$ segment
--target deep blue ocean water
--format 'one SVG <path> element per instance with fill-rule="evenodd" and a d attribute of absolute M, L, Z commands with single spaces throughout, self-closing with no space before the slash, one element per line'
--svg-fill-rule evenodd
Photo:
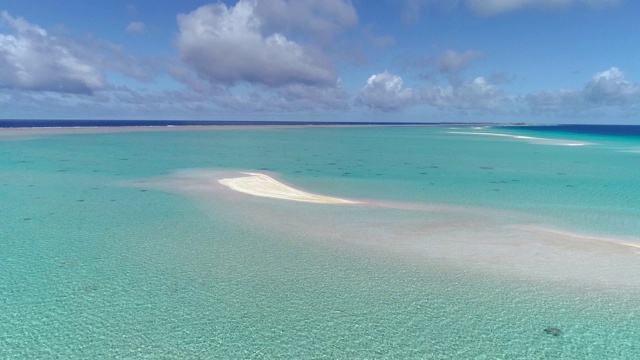
<path fill-rule="evenodd" d="M 612 136 L 635 137 L 640 137 L 640 125 L 588 125 L 572 124 L 570 125 L 544 125 L 538 126 L 534 125 L 522 126 L 505 126 L 506 129 L 543 132 L 550 133 L 561 133 L 584 134 L 595 135 Z"/>

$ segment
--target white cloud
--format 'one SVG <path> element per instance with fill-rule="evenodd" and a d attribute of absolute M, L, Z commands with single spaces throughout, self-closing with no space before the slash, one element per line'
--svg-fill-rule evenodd
<path fill-rule="evenodd" d="M 303 111 L 321 108 L 329 110 L 344 109 L 348 107 L 348 97 L 329 61 L 319 49 L 305 46 L 288 38 L 284 33 L 293 30 L 312 37 L 319 36 L 327 39 L 358 21 L 350 2 L 342 0 L 301 1 L 269 0 L 260 1 L 241 0 L 231 7 L 220 3 L 203 6 L 190 13 L 177 16 L 180 32 L 177 43 L 184 66 L 176 65 L 170 67 L 169 71 L 174 78 L 184 83 L 193 91 L 203 91 L 210 95 L 210 101 L 223 108 L 250 111 Z"/>
<path fill-rule="evenodd" d="M 456 85 L 445 87 L 433 87 L 425 91 L 425 102 L 432 106 L 444 109 L 471 110 L 479 111 L 494 110 L 499 109 L 507 100 L 500 89 L 483 77 L 478 77 L 473 80 Z"/>
<path fill-rule="evenodd" d="M 105 88 L 107 84 L 100 71 L 85 57 L 77 51 L 75 44 L 67 40 L 51 35 L 45 30 L 20 18 L 13 18 L 7 12 L 2 11 L 2 20 L 11 30 L 11 34 L 0 34 L 0 87 L 26 90 L 47 91 L 70 93 L 91 93 L 96 90 Z"/>
<path fill-rule="evenodd" d="M 397 111 L 409 106 L 416 104 L 419 100 L 419 94 L 412 89 L 404 87 L 402 78 L 386 71 L 381 73 L 370 76 L 365 86 L 359 92 L 356 102 L 359 105 L 363 105 L 373 109 L 384 111 Z"/>
<path fill-rule="evenodd" d="M 139 21 L 133 21 L 135 22 L 131 22 L 127 25 L 126 30 L 127 32 L 132 33 L 138 34 L 143 33 L 146 31 L 146 27 L 144 23 Z"/>
<path fill-rule="evenodd" d="M 614 5 L 620 2 L 620 0 L 467 0 L 466 2 L 468 7 L 479 15 L 490 16 L 517 10 L 528 7 L 552 9 L 560 9 L 580 4 L 592 7 L 600 7 Z"/>
<path fill-rule="evenodd" d="M 604 108 L 611 113 L 616 111 L 627 113 L 640 107 L 640 84 L 627 80 L 623 72 L 615 67 L 597 73 L 580 89 L 563 89 L 559 91 L 545 91 L 518 97 L 509 97 L 499 88 L 498 84 L 512 81 L 508 75 L 495 73 L 488 77 L 477 77 L 470 81 L 463 81 L 458 74 L 483 53 L 475 51 L 467 51 L 463 53 L 448 50 L 439 57 L 418 61 L 412 66 L 426 66 L 430 63 L 436 70 L 427 77 L 433 83 L 437 83 L 436 71 L 445 75 L 448 84 L 408 89 L 402 87 L 401 78 L 386 81 L 387 88 L 377 84 L 371 84 L 371 79 L 361 92 L 358 104 L 389 111 L 398 110 L 414 105 L 426 105 L 443 110 L 453 110 L 492 113 L 503 113 L 511 111 L 518 107 L 523 110 L 522 105 L 526 105 L 532 113 L 555 113 L 560 114 L 592 112 Z M 398 92 L 405 96 L 395 96 Z"/>
<path fill-rule="evenodd" d="M 355 9 L 349 0 L 260 0 L 255 3 L 255 15 L 263 21 L 263 31 L 268 33 L 279 32 L 286 34 L 307 34 L 324 41 L 330 41 L 338 34 L 349 28 L 355 27 L 358 22 L 358 17 Z"/>
<path fill-rule="evenodd" d="M 178 15 L 178 22 L 180 30 L 177 43 L 181 58 L 185 63 L 192 68 L 203 78 L 213 83 L 221 83 L 229 85 L 244 83 L 263 85 L 274 87 L 295 84 L 301 84 L 321 86 L 334 86 L 338 78 L 328 60 L 320 53 L 304 47 L 277 32 L 263 35 L 262 30 L 263 21 L 255 13 L 256 2 L 251 0 L 240 0 L 235 6 L 228 8 L 222 3 L 205 5 L 190 13 Z"/>
<path fill-rule="evenodd" d="M 605 107 L 622 109 L 627 107 L 640 106 L 640 84 L 631 82 L 625 79 L 624 73 L 615 67 L 595 74 L 589 82 L 580 90 L 562 90 L 554 92 L 541 92 L 528 95 L 525 99 L 531 109 L 535 112 L 581 112 Z"/>
<path fill-rule="evenodd" d="M 624 79 L 624 73 L 615 67 L 609 69 L 595 74 L 590 82 L 585 87 L 583 91 L 585 99 L 590 103 L 597 105 L 625 105 L 640 100 L 640 85 L 636 83 L 632 83 Z"/>
<path fill-rule="evenodd" d="M 478 77 L 471 81 L 457 83 L 453 83 L 445 87 L 437 86 L 416 89 L 403 87 L 402 77 L 385 72 L 371 76 L 364 87 L 360 91 L 356 103 L 374 109 L 385 111 L 399 111 L 410 106 L 419 105 L 426 105 L 445 110 L 478 111 L 499 110 L 508 100 L 498 87 L 483 77 Z"/>

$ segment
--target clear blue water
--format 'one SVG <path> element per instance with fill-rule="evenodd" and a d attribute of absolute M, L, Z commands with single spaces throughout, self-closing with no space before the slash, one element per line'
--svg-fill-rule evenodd
<path fill-rule="evenodd" d="M 14 359 L 35 358 L 254 358 L 611 359 L 640 358 L 640 288 L 581 284 L 568 286 L 560 273 L 552 282 L 547 275 L 524 277 L 503 270 L 502 264 L 421 257 L 393 251 L 395 245 L 373 246 L 364 238 L 403 240 L 400 227 L 439 224 L 448 214 L 342 208 L 172 191 L 138 182 L 166 178 L 183 169 L 269 171 L 294 186 L 319 193 L 365 200 L 484 209 L 487 218 L 471 216 L 460 231 L 481 234 L 492 233 L 475 220 L 492 218 L 491 211 L 506 213 L 540 226 L 591 235 L 633 238 L 640 233 L 639 181 L 640 141 L 636 138 L 568 133 L 548 135 L 530 129 L 419 127 L 301 127 L 58 135 L 0 139 L 0 358 Z M 456 133 L 452 131 L 497 133 L 590 142 L 588 146 L 561 146 L 533 143 L 526 139 Z M 561 328 L 563 335 L 555 337 L 542 331 L 549 326 Z M 637 268 L 629 267 L 629 279 Z"/>

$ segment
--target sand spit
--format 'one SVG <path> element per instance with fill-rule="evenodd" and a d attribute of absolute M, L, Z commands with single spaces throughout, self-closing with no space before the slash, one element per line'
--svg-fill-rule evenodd
<path fill-rule="evenodd" d="M 536 233 L 546 237 L 557 237 L 566 241 L 577 240 L 581 241 L 582 245 L 588 242 L 593 242 L 634 248 L 636 249 L 640 249 L 640 242 L 629 239 L 617 238 L 611 237 L 593 236 L 555 229 L 533 226 L 519 225 L 521 226 L 512 226 L 512 228 L 521 231 Z"/>
<path fill-rule="evenodd" d="M 566 146 L 582 146 L 591 145 L 593 143 L 568 140 L 559 139 L 543 138 L 509 134 L 486 132 L 476 132 L 454 131 L 447 132 L 451 134 L 475 135 L 479 135 L 511 138 L 521 140 L 525 140 L 533 144 L 547 145 Z"/>
<path fill-rule="evenodd" d="M 227 178 L 218 180 L 219 183 L 236 191 L 256 196 L 294 201 L 303 202 L 329 204 L 364 204 L 361 202 L 315 194 L 302 191 L 289 186 L 282 183 L 265 174 L 248 172 L 243 172 L 246 176 L 231 178 Z"/>
<path fill-rule="evenodd" d="M 569 232 L 530 222 L 526 213 L 505 212 L 498 209 L 399 202 L 352 200 L 314 194 L 293 188 L 264 173 L 208 170 L 202 169 L 185 169 L 170 175 L 121 183 L 126 186 L 132 186 L 183 194 L 193 198 L 205 209 L 217 209 L 224 212 L 227 219 L 287 238 L 326 244 L 354 251 L 428 264 L 439 264 L 478 271 L 537 281 L 551 281 L 555 283 L 587 285 L 591 288 L 640 289 L 640 279 L 627 274 L 640 271 L 640 239 L 609 237 Z M 282 204 L 288 200 L 310 205 L 303 208 Z M 271 198 L 275 201 L 250 201 L 253 196 Z M 359 206 L 316 206 L 316 204 L 339 204 Z"/>

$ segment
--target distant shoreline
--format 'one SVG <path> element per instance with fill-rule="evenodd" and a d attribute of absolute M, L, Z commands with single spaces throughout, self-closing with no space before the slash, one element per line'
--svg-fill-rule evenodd
<path fill-rule="evenodd" d="M 410 127 L 461 126 L 479 126 L 486 127 L 494 125 L 434 124 L 378 123 L 365 124 L 365 123 L 356 124 L 350 123 L 307 123 L 303 124 L 293 123 L 280 123 L 276 124 L 268 123 L 264 123 L 257 125 L 250 123 L 240 125 L 234 124 L 202 125 L 148 125 L 124 124 L 112 126 L 106 125 L 82 126 L 51 126 L 29 127 L 3 127 L 0 120 L 0 140 L 16 140 L 33 139 L 45 136 L 59 135 L 102 134 L 114 133 L 155 132 L 201 131 L 257 130 L 263 130 L 263 131 L 280 129 L 313 127 L 320 128 L 341 127 L 345 128 L 352 127 Z"/>
<path fill-rule="evenodd" d="M 223 131 L 232 130 L 261 130 L 312 127 L 375 127 L 444 126 L 436 124 L 422 124 L 418 125 L 408 124 L 385 124 L 381 123 L 371 124 L 353 124 L 345 123 L 335 124 L 331 123 L 313 124 L 268 124 L 268 123 L 257 125 L 247 123 L 240 125 L 223 124 L 215 125 L 136 125 L 131 124 L 112 126 L 107 125 L 85 126 L 58 126 L 22 127 L 4 127 L 0 125 L 0 139 L 32 138 L 41 136 L 58 135 L 87 134 L 119 133 L 130 132 L 159 132 L 182 131 L 215 130 Z M 456 124 L 450 126 L 468 126 L 466 125 Z"/>
<path fill-rule="evenodd" d="M 299 121 L 201 121 L 179 120 L 54 120 L 0 120 L 0 128 L 67 128 L 122 127 L 182 127 L 205 126 L 319 126 L 495 126 L 516 125 L 514 124 L 484 123 L 461 123 L 439 122 L 363 122 L 353 121 L 347 122 Z"/>
<path fill-rule="evenodd" d="M 34 139 L 41 136 L 58 135 L 113 133 L 132 132 L 149 132 L 215 130 L 225 131 L 230 130 L 271 130 L 293 128 L 308 128 L 393 127 L 434 127 L 465 128 L 483 131 L 483 135 L 493 135 L 485 129 L 494 129 L 513 130 L 521 134 L 527 133 L 534 134 L 531 139 L 544 138 L 550 134 L 554 137 L 572 135 L 603 136 L 611 136 L 629 138 L 640 138 L 640 125 L 607 125 L 585 124 L 537 124 L 515 123 L 447 123 L 441 122 L 421 123 L 399 122 L 328 122 L 278 121 L 193 121 L 171 120 L 0 120 L 0 140 Z M 500 136 L 525 138 L 528 136 L 520 135 L 500 134 Z M 569 145 L 582 145 L 595 143 L 588 141 L 580 141 Z"/>

